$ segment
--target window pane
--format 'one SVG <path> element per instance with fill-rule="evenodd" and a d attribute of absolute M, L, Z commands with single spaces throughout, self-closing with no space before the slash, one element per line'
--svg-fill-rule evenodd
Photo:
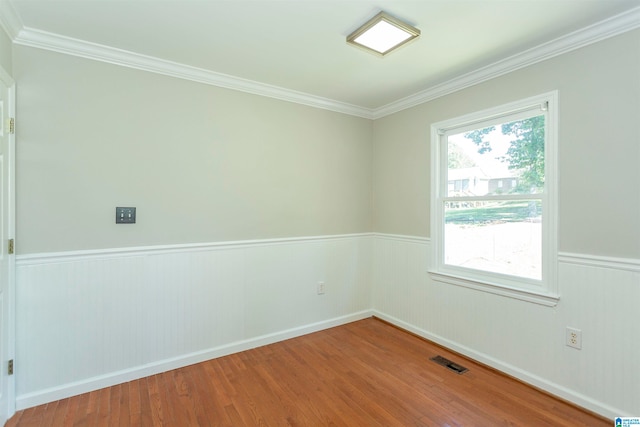
<path fill-rule="evenodd" d="M 502 201 L 454 202 L 450 201 L 445 203 L 444 262 L 449 265 L 540 280 L 542 276 L 541 223 L 542 206 L 540 201 L 523 200 L 519 201 Z"/>
<path fill-rule="evenodd" d="M 529 118 L 448 136 L 447 159 L 448 165 L 447 176 L 449 197 L 464 196 L 476 196 L 510 194 L 523 194 L 542 193 L 544 184 L 544 147 L 545 130 L 544 115 Z M 457 182 L 467 184 L 458 186 Z"/>

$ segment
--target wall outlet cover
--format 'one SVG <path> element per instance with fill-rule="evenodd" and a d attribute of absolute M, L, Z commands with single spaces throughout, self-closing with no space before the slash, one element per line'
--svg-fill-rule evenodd
<path fill-rule="evenodd" d="M 581 330 L 567 326 L 566 331 L 566 345 L 573 348 L 580 349 L 582 348 L 582 339 Z"/>

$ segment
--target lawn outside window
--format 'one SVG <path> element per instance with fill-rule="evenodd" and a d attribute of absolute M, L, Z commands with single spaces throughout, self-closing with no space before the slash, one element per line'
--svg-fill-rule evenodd
<path fill-rule="evenodd" d="M 546 305 L 556 305 L 558 298 L 556 279 L 557 247 L 556 212 L 557 92 L 551 92 L 498 107 L 433 124 L 431 128 L 432 140 L 432 228 L 433 254 L 430 273 L 435 281 L 468 287 Z"/>

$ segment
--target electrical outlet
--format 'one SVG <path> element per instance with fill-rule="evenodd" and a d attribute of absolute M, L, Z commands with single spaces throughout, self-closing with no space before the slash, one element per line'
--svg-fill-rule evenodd
<path fill-rule="evenodd" d="M 320 280 L 317 284 L 317 294 L 320 295 L 325 294 L 325 282 L 321 281 Z"/>
<path fill-rule="evenodd" d="M 578 349 L 582 349 L 582 339 L 581 330 L 569 327 L 566 327 L 566 345 Z"/>

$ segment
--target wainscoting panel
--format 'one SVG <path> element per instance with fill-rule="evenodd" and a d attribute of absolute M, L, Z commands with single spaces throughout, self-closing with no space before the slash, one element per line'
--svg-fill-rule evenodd
<path fill-rule="evenodd" d="M 427 273 L 430 247 L 429 239 L 383 234 L 364 234 L 309 238 L 47 254 L 21 256 L 17 262 L 16 363 L 16 407 L 20 409 L 205 360 L 376 315 L 399 326 L 605 416 L 637 416 L 640 412 L 640 325 L 636 314 L 640 301 L 640 262 L 566 253 L 559 257 L 559 303 L 552 307 L 433 281 Z M 565 346 L 565 327 L 582 329 L 582 351 Z M 326 294 L 317 296 L 317 281 L 325 282 Z"/>
<path fill-rule="evenodd" d="M 20 409 L 215 357 L 285 339 L 370 316 L 371 236 L 367 234 L 220 244 L 63 253 L 22 256 L 17 262 L 16 405 Z M 317 295 L 317 281 L 325 281 L 326 294 Z"/>
<path fill-rule="evenodd" d="M 432 281 L 427 271 L 430 243 L 427 239 L 377 234 L 373 244 L 373 307 L 375 315 L 516 377 L 526 382 L 608 417 L 621 416 L 637 416 L 640 412 L 640 325 L 637 314 L 640 303 L 640 261 L 612 259 L 575 254 L 561 254 L 559 261 L 560 301 L 554 308 L 480 291 Z M 565 330 L 567 326 L 582 330 L 582 350 L 576 350 L 565 345 Z"/>

